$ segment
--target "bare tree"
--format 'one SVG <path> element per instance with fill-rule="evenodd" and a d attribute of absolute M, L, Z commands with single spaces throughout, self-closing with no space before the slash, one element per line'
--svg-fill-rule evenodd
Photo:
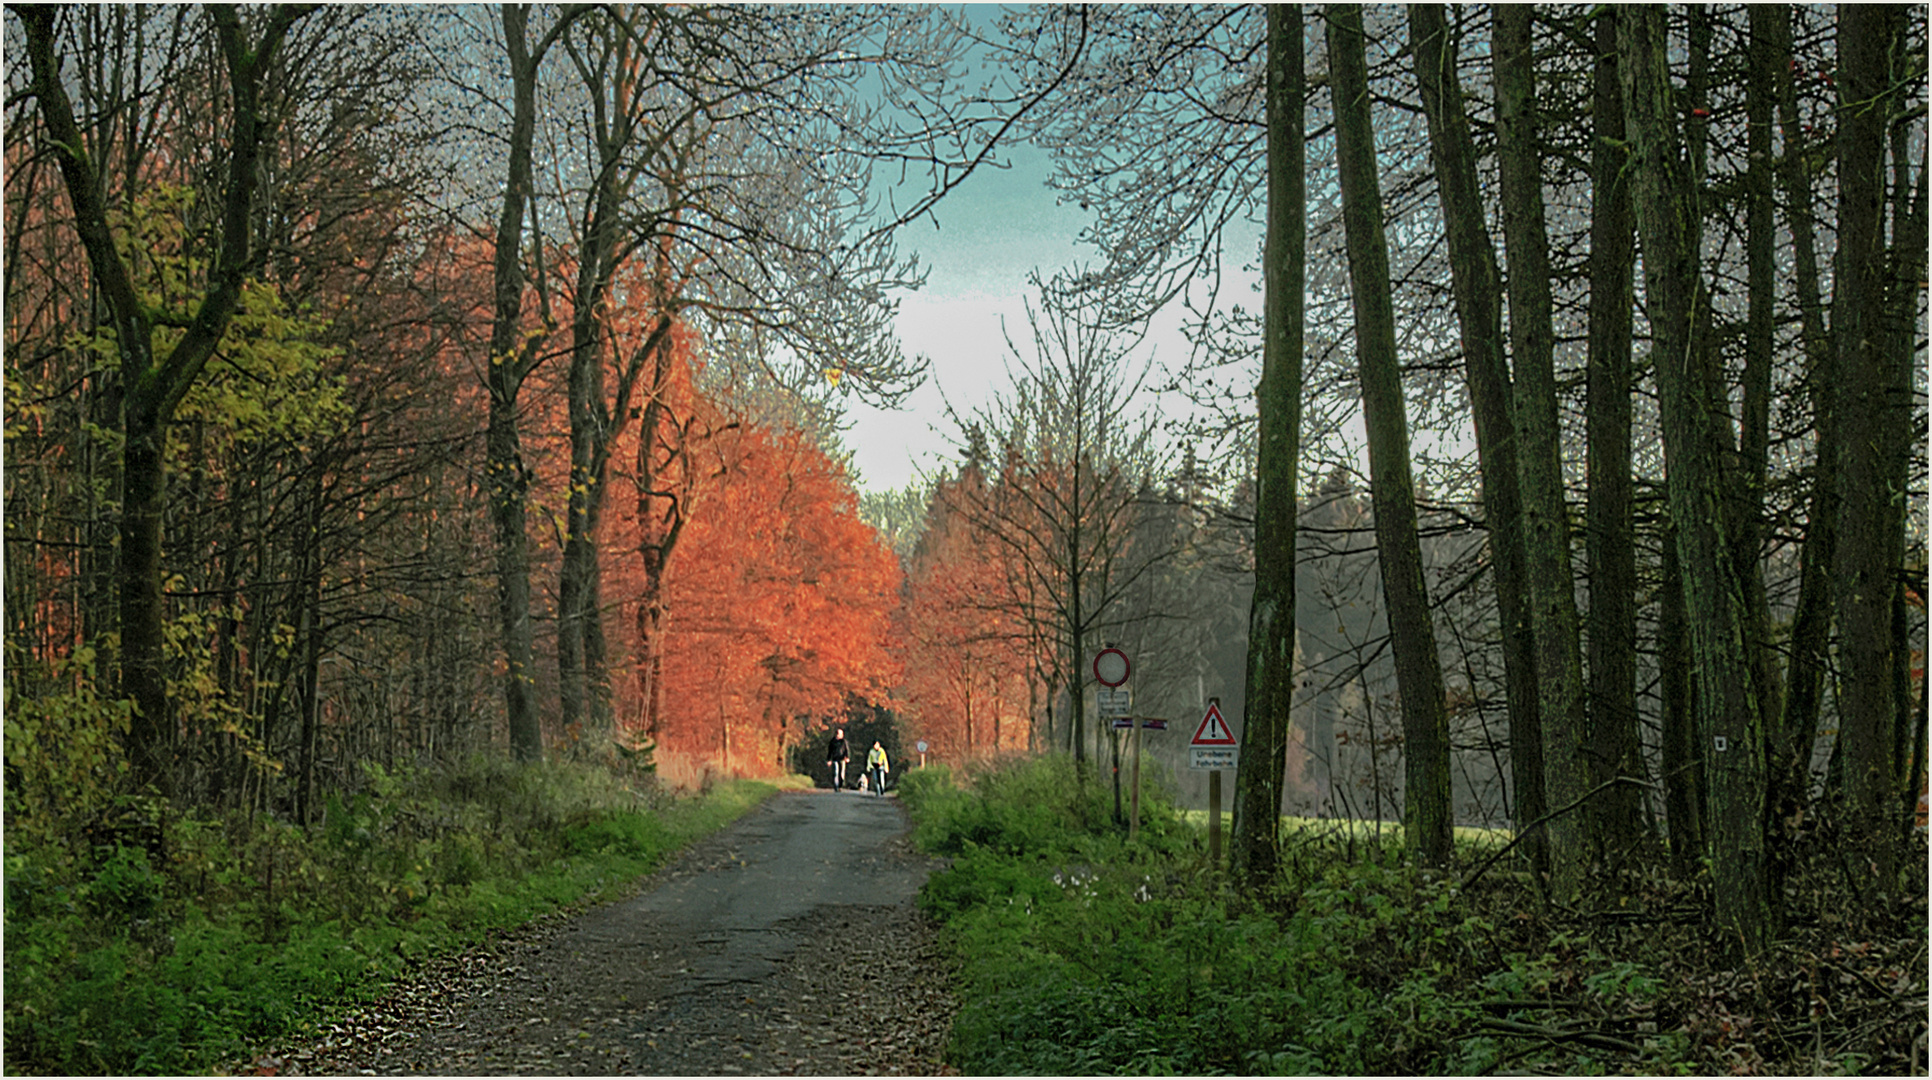
<path fill-rule="evenodd" d="M 1146 372 L 1135 377 L 1126 370 L 1123 344 L 1050 305 L 1042 312 L 1028 311 L 1035 358 L 1029 361 L 1012 341 L 1014 391 L 970 417 L 952 414 L 967 442 L 975 429 L 990 432 L 998 444 L 988 465 L 996 473 L 985 486 L 960 486 L 961 505 L 948 508 L 991 538 L 1007 558 L 1012 577 L 1005 600 L 1021 623 L 1036 627 L 1055 661 L 1044 666 L 1073 692 L 1066 743 L 1085 773 L 1090 741 L 1083 714 L 1090 656 L 1115 632 L 1148 616 L 1125 608 L 1123 597 L 1172 550 L 1140 550 L 1131 542 L 1144 479 L 1160 473 L 1150 421 L 1131 412 Z"/>
<path fill-rule="evenodd" d="M 1265 250 L 1266 302 L 1262 373 L 1257 393 L 1259 419 L 1255 471 L 1255 592 L 1249 621 L 1242 753 L 1248 767 L 1237 772 L 1229 863 L 1236 873 L 1257 884 L 1273 876 L 1279 863 L 1279 824 L 1295 687 L 1296 535 L 1306 231 L 1304 162 L 1305 96 L 1303 17 L 1299 5 L 1276 5 L 1268 12 L 1268 233 Z"/>
<path fill-rule="evenodd" d="M 1513 822 L 1526 835 L 1524 850 L 1536 872 L 1547 872 L 1549 857 L 1548 837 L 1537 824 L 1546 811 L 1543 739 L 1533 623 L 1526 594 L 1525 546 L 1511 380 L 1501 324 L 1499 273 L 1479 191 L 1476 151 L 1465 114 L 1454 43 L 1440 5 L 1410 5 L 1410 37 L 1421 101 L 1430 124 L 1432 157 L 1441 198 L 1464 364 L 1481 469 L 1481 493 L 1502 632 L 1501 645 L 1507 688 Z"/>
<path fill-rule="evenodd" d="M 1640 781 L 1644 774 L 1636 688 L 1638 587 L 1633 509 L 1632 445 L 1633 331 L 1635 240 L 1629 184 L 1620 147 L 1626 138 L 1616 36 L 1620 10 L 1607 7 L 1595 17 L 1591 175 L 1592 206 L 1590 234 L 1586 550 L 1590 586 L 1587 625 L 1592 783 L 1599 787 L 1620 776 L 1625 780 L 1601 794 L 1594 835 L 1609 855 L 1625 849 L 1653 831 L 1643 809 Z"/>
<path fill-rule="evenodd" d="M 1892 670 L 1896 644 L 1891 613 L 1903 563 L 1904 498 L 1911 433 L 1911 353 L 1889 321 L 1905 313 L 1893 308 L 1903 280 L 1893 271 L 1892 243 L 1923 267 L 1924 225 L 1909 225 L 1889 244 L 1886 234 L 1887 134 L 1904 83 L 1923 80 L 1924 70 L 1903 70 L 1904 8 L 1890 5 L 1849 5 L 1839 10 L 1840 123 L 1838 133 L 1839 243 L 1832 325 L 1837 351 L 1834 414 L 1844 433 L 1835 467 L 1842 504 L 1834 578 L 1842 683 L 1840 717 L 1847 827 L 1873 838 L 1869 846 L 1878 889 L 1896 888 L 1899 760 L 1892 731 L 1900 715 L 1910 710 L 1899 698 Z M 1925 215 L 1922 188 L 1916 204 L 1901 191 L 1902 218 Z M 1914 227 L 1919 231 L 1917 248 L 1904 247 Z"/>
<path fill-rule="evenodd" d="M 1378 555 L 1387 602 L 1402 707 L 1407 775 L 1404 815 L 1409 847 L 1428 866 L 1447 866 L 1453 859 L 1448 730 L 1443 682 L 1424 579 L 1409 458 L 1408 428 L 1402 394 L 1369 97 L 1361 12 L 1357 7 L 1330 6 L 1325 16 L 1335 100 L 1337 143 L 1355 310 L 1356 345 L 1368 431 Z"/>
<path fill-rule="evenodd" d="M 1711 399 L 1713 384 L 1695 325 L 1705 288 L 1694 243 L 1698 230 L 1675 112 L 1670 106 L 1666 24 L 1662 11 L 1645 8 L 1619 23 L 1621 74 L 1631 138 L 1637 214 L 1645 257 L 1645 301 L 1652 324 L 1657 376 L 1662 399 L 1670 508 L 1684 591 L 1687 635 L 1697 677 L 1694 698 L 1699 741 L 1711 749 L 1708 846 L 1719 920 L 1748 953 L 1763 947 L 1771 927 L 1762 820 L 1764 792 L 1763 744 L 1756 683 L 1745 651 L 1743 595 L 1732 558 L 1723 484 L 1723 442 L 1717 426 L 1722 409 Z"/>

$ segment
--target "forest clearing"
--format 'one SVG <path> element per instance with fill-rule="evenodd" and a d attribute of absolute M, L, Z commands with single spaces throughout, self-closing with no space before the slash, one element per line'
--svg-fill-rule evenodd
<path fill-rule="evenodd" d="M 1087 1073 L 1924 1073 L 1927 1068 L 1927 10 L 1911 5 L 616 5 L 18 5 L 5 10 L 4 707 L 6 1072 L 91 1073 L 360 1070 Z M 895 990 L 865 999 L 887 1049 L 869 1064 L 799 1041 L 803 1011 L 732 1030 L 724 991 L 641 961 L 599 1059 L 558 1050 L 591 1030 L 537 1009 L 530 1038 L 484 1054 L 442 1023 L 476 993 L 557 997 L 503 967 L 530 957 L 580 1005 L 615 985 L 609 955 L 573 985 L 565 941 L 675 937 L 671 898 L 745 878 L 719 851 L 779 851 L 779 821 L 893 873 L 889 900 L 815 899 L 848 936 L 889 925 Z M 1023 317 L 949 327 L 972 351 L 937 359 L 905 348 L 908 310 L 959 253 L 980 270 L 1057 219 L 1079 223 L 1070 261 L 969 288 L 1019 295 Z M 986 387 L 922 417 L 950 448 L 895 488 L 863 475 L 879 416 L 964 373 Z M 794 995 L 822 992 L 803 908 L 761 923 Z M 401 1027 L 314 1042 L 422 992 L 406 1041 L 449 1053 L 369 1064 Z M 703 1011 L 709 1057 L 658 1051 L 643 999 Z"/>

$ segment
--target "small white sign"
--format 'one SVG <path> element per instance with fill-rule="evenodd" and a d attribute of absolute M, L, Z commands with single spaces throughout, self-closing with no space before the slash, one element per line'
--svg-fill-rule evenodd
<path fill-rule="evenodd" d="M 1238 747 L 1191 747 L 1191 768 L 1196 770 L 1227 771 L 1236 770 L 1238 762 Z"/>
<path fill-rule="evenodd" d="M 1096 692 L 1100 716 L 1106 718 L 1127 716 L 1131 711 L 1131 691 L 1126 689 L 1101 689 Z"/>

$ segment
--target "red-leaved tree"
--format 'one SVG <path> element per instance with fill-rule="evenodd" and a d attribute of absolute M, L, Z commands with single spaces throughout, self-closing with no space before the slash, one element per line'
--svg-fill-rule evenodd
<path fill-rule="evenodd" d="M 1004 548 L 949 507 L 959 502 L 960 486 L 984 486 L 978 467 L 969 465 L 959 476 L 944 481 L 931 506 L 926 529 L 910 561 L 901 633 L 905 671 L 904 710 L 914 729 L 942 758 L 964 761 L 1027 745 L 1033 694 L 1027 679 L 1029 637 L 1009 598 L 1009 585 L 1018 577 Z"/>
<path fill-rule="evenodd" d="M 646 677 L 619 688 L 617 712 L 624 727 L 641 736 L 650 725 L 666 774 L 681 781 L 704 773 L 773 776 L 785 768 L 785 752 L 804 722 L 840 710 L 854 699 L 881 701 L 898 679 L 898 663 L 887 649 L 901 576 L 894 556 L 858 517 L 857 499 L 843 470 L 805 431 L 744 418 L 695 386 L 692 335 L 679 331 L 667 356 L 672 369 L 659 384 L 657 419 L 638 435 L 656 440 L 651 482 L 628 519 L 611 525 L 603 541 L 612 567 L 609 592 L 632 617 L 632 662 Z"/>

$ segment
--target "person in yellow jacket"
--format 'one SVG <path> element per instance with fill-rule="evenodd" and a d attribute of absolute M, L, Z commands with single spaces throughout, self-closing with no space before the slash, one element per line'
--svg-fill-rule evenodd
<path fill-rule="evenodd" d="M 880 742 L 876 740 L 867 755 L 866 766 L 870 779 L 869 785 L 876 794 L 882 797 L 890 770 L 887 754 Z"/>

